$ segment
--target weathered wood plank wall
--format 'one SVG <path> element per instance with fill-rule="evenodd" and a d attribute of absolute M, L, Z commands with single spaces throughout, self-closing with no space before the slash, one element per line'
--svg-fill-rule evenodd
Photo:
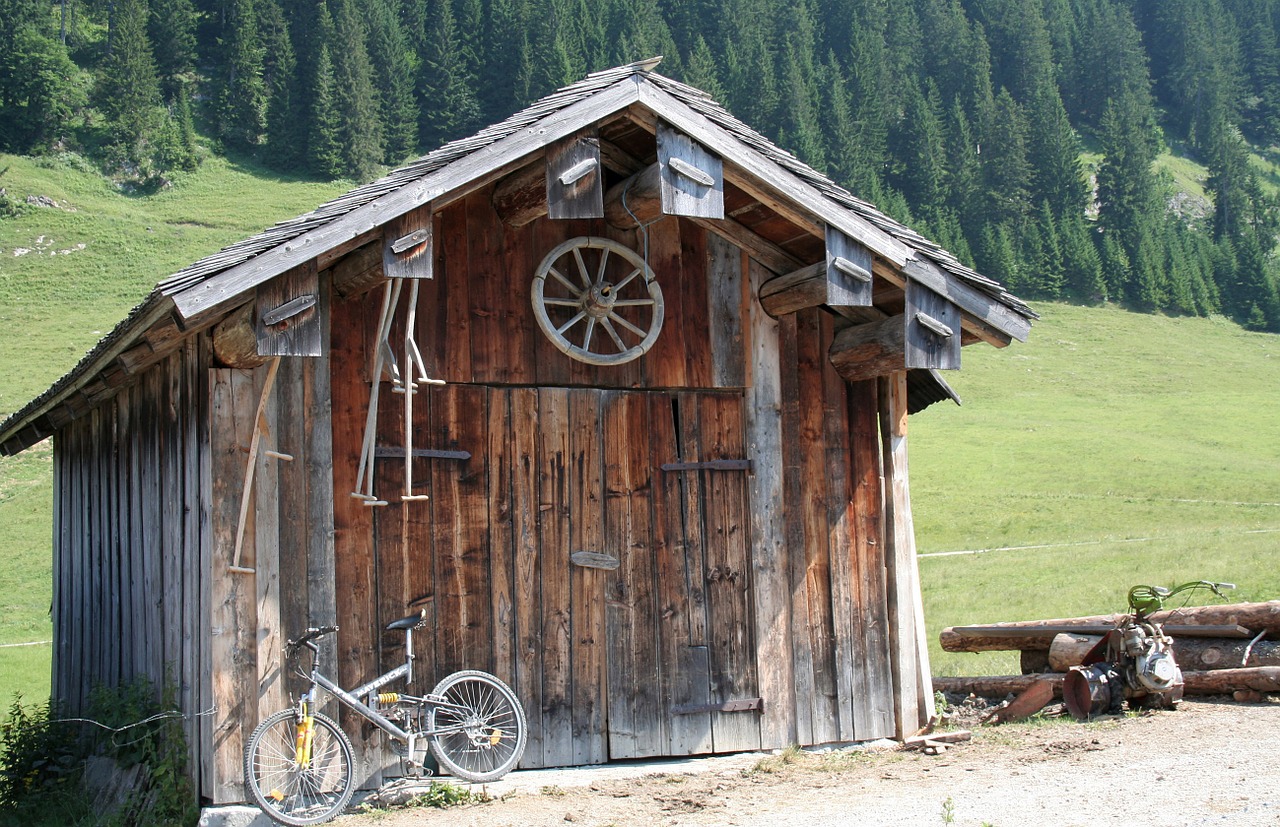
<path fill-rule="evenodd" d="M 209 604 L 199 563 L 208 538 L 204 515 L 210 497 L 201 484 L 207 473 L 207 455 L 202 451 L 208 395 L 205 380 L 209 357 L 207 337 L 196 337 L 166 359 L 159 361 L 109 403 L 60 430 L 54 442 L 54 659 L 52 697 L 67 715 L 87 713 L 94 686 L 117 687 L 145 677 L 159 691 L 169 680 L 182 713 L 191 770 L 197 779 L 211 752 L 201 712 L 211 707 L 207 638 Z"/>

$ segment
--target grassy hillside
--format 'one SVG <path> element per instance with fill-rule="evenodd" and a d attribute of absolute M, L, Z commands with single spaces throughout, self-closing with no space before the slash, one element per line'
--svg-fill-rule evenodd
<path fill-rule="evenodd" d="M 999 672 L 1017 664 L 1011 655 L 942 655 L 935 644 L 941 626 L 1122 611 L 1126 589 L 1137 583 L 1164 585 L 1200 578 L 1236 582 L 1238 600 L 1280 598 L 1280 429 L 1274 407 L 1280 388 L 1280 336 L 1250 333 L 1218 319 L 1179 319 L 1131 314 L 1116 309 L 1042 305 L 1043 320 L 1034 327 L 1030 341 L 1000 351 L 987 347 L 965 348 L 962 371 L 949 378 L 966 403 L 962 408 L 935 406 L 912 420 L 910 441 L 913 505 L 920 553 L 921 570 L 936 673 Z"/>
<path fill-rule="evenodd" d="M 286 179 L 218 157 L 208 159 L 198 171 L 177 177 L 172 188 L 150 195 L 124 193 L 74 155 L 35 159 L 0 154 L 0 186 L 21 203 L 30 195 L 52 198 L 57 207 L 27 207 L 17 219 L 0 221 L 0 419 L 7 417 L 65 373 L 159 281 L 187 264 L 279 221 L 302 213 L 346 190 L 350 185 Z M 8 645 L 50 640 L 51 449 L 47 443 L 14 458 L 0 457 L 0 658 L 0 706 L 17 690 L 30 699 L 48 696 L 49 645 L 12 647 Z"/>

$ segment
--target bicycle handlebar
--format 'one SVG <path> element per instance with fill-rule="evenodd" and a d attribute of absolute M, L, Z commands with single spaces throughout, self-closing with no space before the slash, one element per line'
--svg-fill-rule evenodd
<path fill-rule="evenodd" d="M 287 641 L 286 645 L 287 649 L 291 652 L 302 646 L 307 646 L 310 648 L 316 648 L 312 642 L 315 639 L 338 631 L 339 627 L 335 625 L 330 626 L 308 628 L 302 636 L 296 640 Z"/>

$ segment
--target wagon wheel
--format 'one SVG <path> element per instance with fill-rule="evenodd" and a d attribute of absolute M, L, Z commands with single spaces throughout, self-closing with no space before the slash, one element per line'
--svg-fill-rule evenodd
<path fill-rule="evenodd" d="M 545 257 L 536 271 L 532 285 L 532 304 L 539 327 L 558 349 L 572 358 L 592 365 L 618 365 L 636 359 L 650 349 L 660 333 L 664 316 L 663 296 L 654 273 L 645 260 L 622 244 L 600 237 L 579 237 L 560 244 Z"/>

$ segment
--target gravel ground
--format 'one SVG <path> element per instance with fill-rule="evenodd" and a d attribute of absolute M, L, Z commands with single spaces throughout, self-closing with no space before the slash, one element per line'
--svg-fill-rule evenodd
<path fill-rule="evenodd" d="M 815 825 L 920 825 L 1098 827 L 1105 825 L 1228 825 L 1235 827 L 1280 826 L 1280 698 L 1257 704 L 1187 699 L 1177 711 L 1136 714 L 1080 724 L 1065 718 L 984 728 L 975 721 L 980 709 L 962 709 L 959 725 L 973 727 L 974 739 L 933 757 L 884 745 L 877 748 L 777 755 L 741 755 L 654 765 L 616 765 L 578 770 L 517 772 L 488 789 L 494 801 L 448 809 L 408 808 L 346 816 L 333 823 L 347 827 L 508 827 L 548 825 L 645 825 L 768 825 L 772 827 L 811 827 Z"/>

